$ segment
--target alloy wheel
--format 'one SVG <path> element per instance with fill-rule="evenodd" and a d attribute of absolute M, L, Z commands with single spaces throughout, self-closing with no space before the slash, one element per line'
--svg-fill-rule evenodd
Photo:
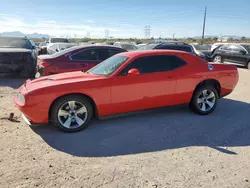
<path fill-rule="evenodd" d="M 75 129 L 81 126 L 86 122 L 88 115 L 88 111 L 86 107 L 83 103 L 76 101 L 69 101 L 65 103 L 59 108 L 57 116 L 59 121 L 62 126 L 68 129 Z"/>
<path fill-rule="evenodd" d="M 214 61 L 214 62 L 218 63 L 222 63 L 222 59 L 221 56 L 215 56 Z"/>
<path fill-rule="evenodd" d="M 203 90 L 197 99 L 197 102 L 199 107 L 201 111 L 206 112 L 212 109 L 214 106 L 216 102 L 216 97 L 215 93 L 211 90 L 210 90 L 204 89 L 206 90 Z"/>

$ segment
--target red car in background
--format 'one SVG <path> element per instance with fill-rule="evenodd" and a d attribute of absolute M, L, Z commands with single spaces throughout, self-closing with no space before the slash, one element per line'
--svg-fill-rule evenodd
<path fill-rule="evenodd" d="M 208 63 L 204 60 L 190 53 L 180 51 L 162 50 L 152 50 L 148 51 L 141 51 L 121 53 L 111 57 L 86 72 L 79 71 L 48 76 L 30 81 L 29 79 L 20 89 L 14 100 L 18 108 L 22 111 L 25 121 L 29 124 L 37 124 L 48 123 L 50 119 L 53 124 L 67 132 L 73 132 L 85 129 L 93 116 L 101 117 L 110 115 L 159 107 L 183 104 L 189 104 L 190 108 L 195 112 L 202 115 L 206 115 L 214 111 L 216 107 L 218 99 L 223 97 L 231 93 L 235 87 L 238 81 L 238 72 L 236 66 L 230 65 Z"/>
<path fill-rule="evenodd" d="M 89 45 L 85 46 L 77 46 L 69 48 L 53 54 L 51 55 L 42 55 L 38 56 L 37 68 L 37 72 L 36 77 L 39 77 L 54 74 L 67 72 L 78 71 L 86 71 L 101 62 L 114 55 L 123 52 L 127 52 L 124 49 L 116 47 L 106 45 L 100 46 L 102 45 Z"/>

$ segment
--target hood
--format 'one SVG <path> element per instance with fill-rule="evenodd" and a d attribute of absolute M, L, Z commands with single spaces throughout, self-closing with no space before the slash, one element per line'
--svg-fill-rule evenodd
<path fill-rule="evenodd" d="M 52 86 L 57 86 L 67 84 L 71 84 L 79 82 L 84 82 L 89 81 L 106 78 L 106 77 L 103 76 L 93 75 L 81 72 L 82 71 L 77 71 L 75 72 L 71 72 L 59 74 L 51 75 L 52 76 L 47 76 L 32 80 L 27 80 L 25 84 L 26 89 L 29 91 L 36 90 L 34 89 L 39 89 Z"/>
<path fill-rule="evenodd" d="M 0 48 L 0 53 L 3 52 L 32 52 L 32 50 L 23 48 Z"/>

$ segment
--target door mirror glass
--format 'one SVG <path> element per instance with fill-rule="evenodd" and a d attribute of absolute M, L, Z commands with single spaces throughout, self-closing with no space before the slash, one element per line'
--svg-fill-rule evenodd
<path fill-rule="evenodd" d="M 138 69 L 133 68 L 129 70 L 127 75 L 129 76 L 130 75 L 139 75 L 140 73 Z"/>

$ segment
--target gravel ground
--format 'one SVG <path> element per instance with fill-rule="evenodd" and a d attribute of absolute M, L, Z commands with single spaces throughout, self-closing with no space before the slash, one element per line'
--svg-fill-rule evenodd
<path fill-rule="evenodd" d="M 208 116 L 200 116 L 192 113 L 186 106 L 161 109 L 130 116 L 92 122 L 89 128 L 79 133 L 67 134 L 62 132 L 50 125 L 27 126 L 20 117 L 20 113 L 15 107 L 12 99 L 23 80 L 0 80 L 0 169 L 0 187 L 6 188 L 11 187 L 81 187 L 85 188 L 92 187 L 139 187 L 148 188 L 203 187 L 224 188 L 229 187 L 250 188 L 250 124 L 249 120 L 250 108 L 250 71 L 243 69 L 239 69 L 240 75 L 240 80 L 235 91 L 224 99 L 220 100 L 215 112 Z M 10 112 L 14 112 L 20 122 L 11 122 L 4 118 L 8 117 Z"/>

